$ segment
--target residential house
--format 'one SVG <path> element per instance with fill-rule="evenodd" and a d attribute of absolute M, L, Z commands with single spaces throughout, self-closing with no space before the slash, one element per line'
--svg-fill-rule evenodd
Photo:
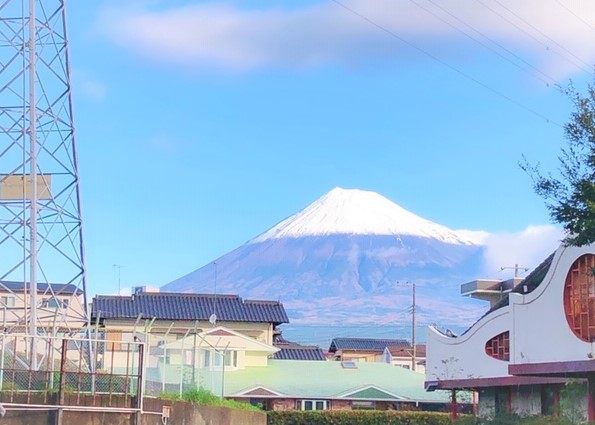
<path fill-rule="evenodd" d="M 278 335 L 275 339 L 273 345 L 280 350 L 273 355 L 273 359 L 280 360 L 298 360 L 321 361 L 327 361 L 326 357 L 323 351 L 320 347 L 311 345 L 303 345 L 288 341 L 283 338 L 282 335 Z"/>
<path fill-rule="evenodd" d="M 386 346 L 383 352 L 380 361 L 397 366 L 413 370 L 419 373 L 425 374 L 426 354 L 426 348 L 425 344 L 416 344 L 414 353 L 412 346 Z"/>
<path fill-rule="evenodd" d="M 74 285 L 70 284 L 51 284 L 39 282 L 37 286 L 37 308 L 38 328 L 42 329 L 51 334 L 80 329 L 86 324 L 87 316 L 85 312 L 83 292 Z M 5 331 L 18 332 L 25 332 L 30 311 L 28 307 L 30 303 L 30 282 L 0 281 L 0 324 Z"/>
<path fill-rule="evenodd" d="M 450 404 L 449 396 L 440 392 L 430 393 L 424 391 L 423 385 L 424 375 L 415 372 L 383 363 L 344 361 L 269 360 L 266 368 L 247 368 L 227 374 L 225 378 L 225 395 L 236 400 L 261 404 L 268 410 L 351 410 L 362 409 L 385 410 L 418 410 L 447 411 Z M 460 394 L 459 402 L 470 407 L 471 399 L 469 394 Z"/>
<path fill-rule="evenodd" d="M 255 404 L 261 404 L 265 409 L 276 410 L 296 409 L 301 410 L 394 409 L 433 410 L 445 411 L 451 401 L 447 394 L 425 392 L 423 386 L 423 375 L 387 364 L 343 361 L 275 359 L 270 356 L 281 353 L 282 349 L 255 340 L 242 334 L 223 327 L 216 327 L 194 335 L 190 335 L 171 343 L 164 344 L 151 352 L 148 363 L 155 365 L 147 371 L 147 392 L 154 394 L 164 391 L 177 392 L 192 386 L 200 386 L 224 397 Z M 459 401 L 466 404 L 471 400 L 467 395 L 462 394 Z M 312 350 L 306 347 L 299 355 Z"/>
<path fill-rule="evenodd" d="M 334 338 L 331 342 L 328 352 L 333 356 L 335 360 L 344 361 L 371 362 L 381 361 L 384 351 L 386 347 L 401 347 L 405 348 L 410 346 L 409 342 L 403 339 L 385 339 L 363 338 Z"/>
<path fill-rule="evenodd" d="M 177 366 L 180 370 L 184 370 L 184 366 L 196 360 L 198 354 L 192 355 L 184 349 L 184 361 L 177 357 L 175 351 L 170 351 L 164 356 L 161 347 L 179 340 L 188 341 L 188 337 L 194 338 L 208 330 L 221 326 L 270 347 L 280 324 L 289 322 L 282 303 L 275 301 L 259 301 L 245 300 L 235 295 L 221 295 L 150 292 L 137 290 L 130 296 L 109 296 L 99 295 L 93 298 L 91 313 L 91 335 L 109 341 L 99 347 L 100 367 L 107 372 L 124 373 L 131 363 L 131 350 L 136 349 L 134 341 L 143 341 L 149 355 L 146 366 L 151 370 L 159 367 L 160 361 Z M 178 377 L 176 382 L 195 382 L 196 374 L 191 379 Z M 159 380 L 164 391 L 166 381 L 162 376 Z"/>
<path fill-rule="evenodd" d="M 490 310 L 461 335 L 447 334 L 434 327 L 429 328 L 427 339 L 426 388 L 432 389 L 472 389 L 477 391 L 479 396 L 478 404 L 480 416 L 488 417 L 500 413 L 514 413 L 526 415 L 561 412 L 568 414 L 570 410 L 579 411 L 583 420 L 595 421 L 595 368 L 593 343 L 595 336 L 595 244 L 581 248 L 561 246 L 523 280 L 507 287 L 504 283 L 486 289 L 481 281 L 463 285 L 463 293 L 473 295 L 474 291 L 493 291 Z M 580 390 L 569 390 L 577 385 Z"/>
<path fill-rule="evenodd" d="M 278 326 L 289 321 L 283 305 L 277 301 L 262 301 L 244 300 L 236 295 L 224 295 L 148 292 L 138 291 L 129 296 L 111 296 L 99 295 L 93 298 L 90 324 L 105 332 L 108 340 L 116 342 L 125 342 L 131 340 L 134 333 L 147 333 L 163 336 L 163 340 L 172 342 L 190 333 L 197 333 L 220 325 L 265 343 L 271 345 Z"/>

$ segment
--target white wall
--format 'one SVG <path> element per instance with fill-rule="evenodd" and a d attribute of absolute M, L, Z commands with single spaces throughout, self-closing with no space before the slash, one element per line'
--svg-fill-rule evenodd
<path fill-rule="evenodd" d="M 562 247 L 557 251 L 550 268 L 542 284 L 531 293 L 526 295 L 516 294 L 511 294 L 510 302 L 514 317 L 515 338 L 514 349 L 511 353 L 511 363 L 530 363 L 587 360 L 587 356 L 592 350 L 591 344 L 581 340 L 570 330 L 565 316 L 563 300 L 563 292 L 566 276 L 573 262 L 584 254 L 595 254 L 595 246 L 578 248 L 572 247 L 566 248 Z"/>
<path fill-rule="evenodd" d="M 485 343 L 495 336 L 506 331 L 511 331 L 511 340 L 513 339 L 509 307 L 503 307 L 491 313 L 473 326 L 466 334 L 456 337 L 447 337 L 431 326 L 427 334 L 426 380 L 430 381 L 508 376 L 508 362 L 495 359 L 485 353 Z"/>

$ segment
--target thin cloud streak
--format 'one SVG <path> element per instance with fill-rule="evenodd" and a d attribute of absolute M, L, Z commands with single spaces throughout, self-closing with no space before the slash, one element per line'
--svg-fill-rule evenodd
<path fill-rule="evenodd" d="M 401 38 L 423 50 L 438 53 L 452 61 L 471 61 L 475 59 L 461 52 L 458 45 L 467 37 L 462 31 L 509 56 L 494 41 L 531 60 L 556 78 L 590 68 L 588 64 L 595 60 L 595 46 L 590 42 L 595 36 L 595 31 L 552 0 L 535 0 L 520 2 L 504 0 L 495 3 L 473 2 L 454 0 L 439 3 L 433 0 L 342 0 L 335 2 L 325 2 L 291 10 L 275 9 L 257 10 L 216 3 L 205 3 L 159 11 L 121 7 L 105 9 L 97 27 L 117 44 L 156 61 L 191 67 L 212 67 L 240 71 L 269 67 L 283 67 L 293 69 L 309 68 L 331 63 L 350 64 L 378 60 L 395 61 L 415 57 L 419 54 L 396 38 Z M 595 16 L 595 3 L 585 3 L 576 12 L 583 16 Z"/>

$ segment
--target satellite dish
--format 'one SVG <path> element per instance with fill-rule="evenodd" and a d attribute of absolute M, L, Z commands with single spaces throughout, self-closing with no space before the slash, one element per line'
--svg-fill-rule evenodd
<path fill-rule="evenodd" d="M 215 325 L 217 320 L 217 317 L 215 313 L 214 313 L 212 314 L 211 314 L 209 318 L 209 322 L 213 325 Z"/>

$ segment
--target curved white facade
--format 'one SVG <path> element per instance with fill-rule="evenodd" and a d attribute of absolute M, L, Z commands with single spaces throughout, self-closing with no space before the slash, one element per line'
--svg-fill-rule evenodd
<path fill-rule="evenodd" d="M 550 402 L 547 394 L 555 394 L 551 400 L 559 406 L 565 383 L 569 377 L 582 379 L 595 389 L 595 356 L 593 343 L 585 341 L 572 330 L 569 321 L 573 321 L 584 339 L 595 339 L 595 262 L 589 256 L 582 269 L 575 265 L 576 260 L 586 255 L 595 255 L 595 244 L 581 248 L 560 246 L 553 256 L 544 277 L 540 282 L 536 274 L 530 285 L 523 283 L 508 295 L 508 304 L 492 310 L 479 320 L 461 336 L 447 336 L 431 326 L 427 338 L 426 386 L 431 389 L 450 389 L 473 388 L 480 391 L 480 414 L 482 410 L 482 394 L 484 413 L 493 414 L 499 403 L 510 413 L 538 414 L 546 411 L 545 404 Z M 486 350 L 486 346 L 494 338 L 507 332 L 508 339 L 499 346 L 504 348 L 505 355 L 490 355 Z M 595 418 L 595 390 L 591 389 L 584 396 L 585 417 Z M 566 305 L 576 309 L 566 315 L 564 298 L 567 277 L 574 264 L 573 275 L 581 278 L 568 278 L 568 282 L 579 281 L 573 289 L 566 288 L 568 298 Z"/>

